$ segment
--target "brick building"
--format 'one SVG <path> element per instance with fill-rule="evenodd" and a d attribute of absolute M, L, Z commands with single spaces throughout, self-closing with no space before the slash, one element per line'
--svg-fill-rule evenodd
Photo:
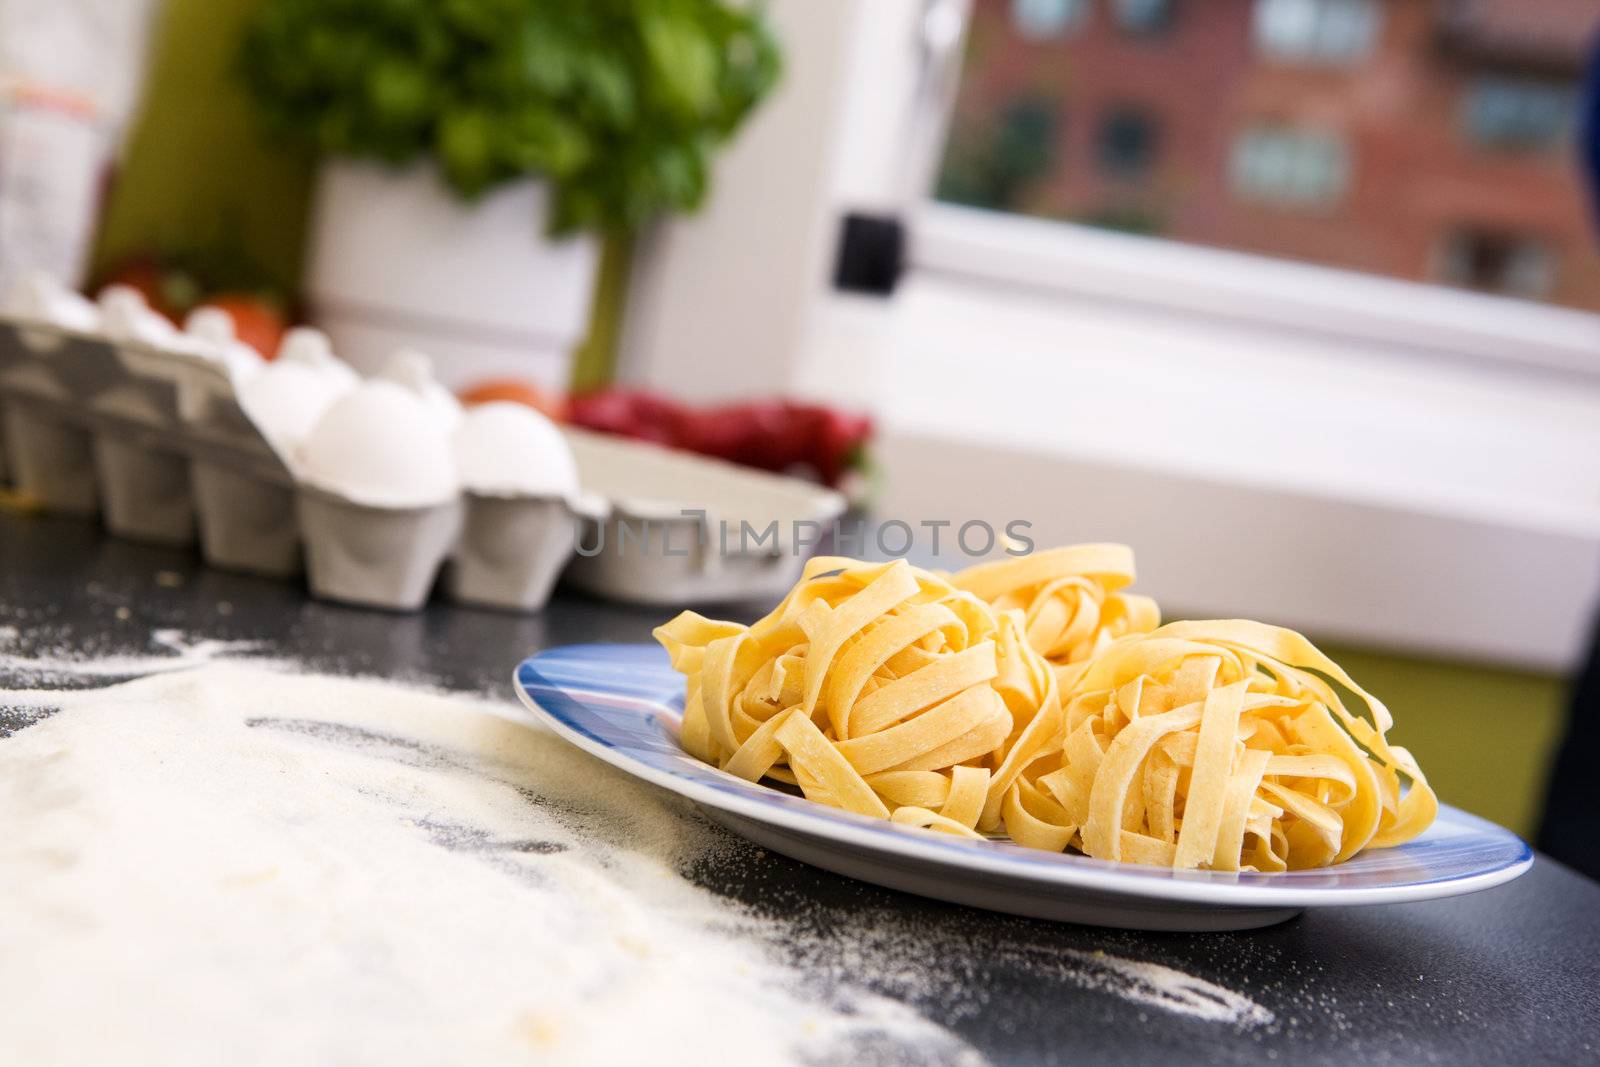
<path fill-rule="evenodd" d="M 1572 145 L 1589 37 L 1600 23 L 1600 0 L 976 0 L 966 70 L 940 190 L 948 199 L 1420 280 L 1433 280 L 1600 310 L 1600 261 Z"/>

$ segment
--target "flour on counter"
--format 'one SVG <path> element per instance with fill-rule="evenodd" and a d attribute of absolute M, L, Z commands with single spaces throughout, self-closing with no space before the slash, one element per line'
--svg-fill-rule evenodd
<path fill-rule="evenodd" d="M 15 625 L 0 626 L 0 676 L 16 677 L 33 684 L 52 683 L 63 679 L 84 680 L 118 680 L 193 668 L 218 659 L 252 654 L 261 650 L 260 642 L 239 640 L 229 641 L 191 637 L 179 629 L 154 630 L 149 637 L 150 654 L 101 655 L 67 641 L 43 651 L 35 647 L 26 652 L 17 651 L 22 635 Z"/>
<path fill-rule="evenodd" d="M 982 991 L 961 988 L 960 953 L 994 948 L 960 943 L 960 924 L 861 923 L 841 950 L 696 886 L 682 873 L 748 848 L 708 825 L 684 802 L 600 764 L 492 702 L 373 681 L 297 674 L 279 665 L 239 659 L 88 691 L 0 693 L 0 704 L 60 709 L 0 743 L 0 1006 L 8 1057 L 18 1063 L 596 1063 L 981 1063 L 981 1057 L 954 1033 L 918 1012 L 957 1022 L 962 1002 L 980 1011 Z M 1198 1021 L 1254 1027 L 1273 1018 L 1248 998 L 1168 967 L 1093 952 L 1030 952 L 1026 964 L 1078 986 Z M 249 650 L 167 636 L 156 663 Z M 929 988 L 925 975 L 943 969 L 952 987 Z"/>
<path fill-rule="evenodd" d="M 847 989 L 832 1003 L 799 993 L 782 965 L 767 955 L 757 920 L 678 874 L 695 853 L 726 842 L 681 806 L 578 753 L 548 733 L 500 717 L 488 703 L 373 682 L 298 675 L 237 663 L 161 675 L 93 692 L 4 694 L 10 704 L 36 698 L 62 710 L 0 744 L 0 1028 L 15 1063 L 521 1063 L 544 1056 L 563 1063 L 784 1063 L 846 1059 L 855 1046 L 886 1050 L 887 1062 L 978 1062 L 968 1046 L 895 1000 Z"/>
<path fill-rule="evenodd" d="M 1275 1021 L 1274 1015 L 1247 997 L 1179 970 L 1151 962 L 1130 960 L 1100 952 L 1071 951 L 1065 954 L 1070 980 L 1088 988 L 1103 989 L 1144 1005 L 1206 1021 L 1252 1027 L 1269 1025 Z"/>
<path fill-rule="evenodd" d="M 824 973 L 839 981 L 853 974 L 871 976 L 881 991 L 918 1003 L 941 1005 L 945 1019 L 959 1019 L 983 1012 L 988 1004 L 984 989 L 973 987 L 966 969 L 951 963 L 978 958 L 1032 975 L 1053 986 L 1068 985 L 1197 1022 L 1254 1030 L 1276 1027 L 1280 1021 L 1274 1013 L 1247 996 L 1200 977 L 1160 963 L 1038 942 L 1024 930 L 1012 931 L 966 922 L 967 911 L 951 911 L 938 923 L 920 921 L 888 908 L 854 914 L 851 939 L 845 944 L 798 928 L 781 934 L 788 953 L 809 973 Z M 941 961 L 944 966 L 929 967 L 929 960 Z"/>

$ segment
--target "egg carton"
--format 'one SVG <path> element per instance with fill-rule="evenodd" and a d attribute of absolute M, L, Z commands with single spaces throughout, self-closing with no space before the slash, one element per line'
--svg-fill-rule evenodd
<path fill-rule="evenodd" d="M 108 345 L 51 327 L 5 324 L 0 327 L 0 414 L 7 457 L 5 464 L 17 488 L 51 511 L 84 516 L 98 515 L 100 508 L 93 454 L 94 435 L 89 411 L 75 400 L 114 372 L 115 358 Z"/>
<path fill-rule="evenodd" d="M 782 594 L 797 578 L 805 556 L 790 534 L 796 521 L 824 524 L 844 511 L 843 497 L 802 482 L 647 445 L 573 430 L 564 431 L 585 492 L 576 496 L 478 491 L 424 507 L 377 504 L 299 480 L 243 409 L 225 367 L 201 355 L 138 342 L 112 342 L 91 334 L 0 316 L 0 458 L 17 494 L 50 512 L 101 517 L 114 536 L 167 545 L 197 544 L 208 563 L 220 568 L 287 579 L 303 573 L 314 596 L 390 610 L 418 610 L 436 585 L 458 602 L 506 610 L 535 611 L 543 607 L 563 569 L 569 586 L 611 599 L 656 605 L 749 599 Z M 755 546 L 721 546 L 717 530 L 746 521 L 759 530 L 776 523 L 780 536 Z M 617 535 L 622 529 L 650 531 L 642 541 Z"/>
<path fill-rule="evenodd" d="M 0 320 L 0 411 L 4 412 L 6 452 L 15 490 L 49 512 L 102 517 L 111 533 L 128 539 L 170 545 L 191 545 L 197 537 L 196 507 L 190 472 L 198 459 L 215 462 L 285 485 L 289 474 L 232 403 L 232 386 L 220 368 L 199 356 L 104 340 L 55 327 Z M 231 424 L 216 413 L 230 402 L 236 411 Z"/>
<path fill-rule="evenodd" d="M 846 510 L 844 496 L 802 481 L 658 446 L 569 428 L 565 432 L 577 465 L 580 483 L 606 500 L 606 515 L 585 517 L 576 554 L 563 579 L 567 585 L 605 598 L 657 606 L 767 599 L 783 596 L 798 580 L 815 541 Z"/>

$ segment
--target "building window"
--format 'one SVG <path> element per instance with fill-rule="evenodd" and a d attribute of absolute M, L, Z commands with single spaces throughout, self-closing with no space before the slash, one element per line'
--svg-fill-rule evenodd
<path fill-rule="evenodd" d="M 1467 227 L 1449 233 L 1441 244 L 1436 271 L 1440 279 L 1450 284 L 1498 294 L 1536 299 L 1548 296 L 1554 285 L 1555 267 L 1554 258 L 1548 246 L 1538 239 L 1510 233 Z"/>
<path fill-rule="evenodd" d="M 1487 76 L 1476 79 L 1463 96 L 1463 120 L 1468 136 L 1477 144 L 1497 149 L 1515 151 L 1541 150 L 1565 142 L 1574 130 L 1578 94 L 1571 84 L 1540 79 L 1508 76 Z"/>
<path fill-rule="evenodd" d="M 1015 0 L 963 0 L 972 21 L 937 190 L 939 198 L 1059 222 L 1162 235 L 1175 241 L 1442 285 L 1445 233 L 1467 227 L 1538 231 L 1554 256 L 1555 281 L 1545 299 L 1600 314 L 1600 257 L 1600 241 L 1563 239 L 1587 232 L 1589 205 L 1580 167 L 1560 165 L 1585 117 L 1584 45 L 1600 32 L 1600 0 L 1179 0 L 1147 7 L 1144 0 L 1095 0 L 1067 5 L 1036 1 L 1037 30 L 1063 33 L 1044 42 L 1023 35 L 1029 5 Z M 1419 185 L 1434 221 L 1419 226 L 1416 197 L 1383 195 L 1388 186 Z M 1127 28 L 1171 11 L 1166 36 L 1140 37 Z M 1441 198 L 1462 205 L 1512 205 L 1506 213 L 1466 211 L 1440 217 Z M 1155 129 L 1112 114 L 1133 104 L 1145 112 Z M 1517 216 L 1514 206 L 1537 199 L 1539 218 Z M 1095 239 L 1063 225 L 1062 245 Z M 1340 66 L 1320 57 L 1367 56 L 1357 66 Z M 1129 70 L 1130 60 L 1156 61 L 1151 70 Z"/>
<path fill-rule="evenodd" d="M 1125 178 L 1135 178 L 1146 174 L 1154 162 L 1158 147 L 1158 129 L 1153 119 L 1142 109 L 1131 107 L 1121 107 L 1113 110 L 1103 119 L 1098 134 L 1098 159 L 1101 167 L 1106 173 Z"/>
<path fill-rule="evenodd" d="M 1327 206 L 1341 198 L 1348 184 L 1350 168 L 1349 153 L 1345 140 L 1336 134 L 1271 126 L 1255 126 L 1241 132 L 1235 140 L 1231 160 L 1231 181 L 1235 193 L 1245 199 L 1286 206 L 1310 208 Z"/>
<path fill-rule="evenodd" d="M 1012 20 L 1021 36 L 1036 40 L 1060 37 L 1077 28 L 1088 14 L 1089 0 L 1011 0 Z"/>
<path fill-rule="evenodd" d="M 1114 0 L 1113 9 L 1118 26 L 1125 32 L 1142 36 L 1154 36 L 1165 32 L 1172 24 L 1175 0 Z"/>
<path fill-rule="evenodd" d="M 1258 48 L 1270 59 L 1288 62 L 1350 65 L 1360 62 L 1370 55 L 1376 42 L 1383 12 L 1376 0 L 1257 0 L 1254 15 L 1254 34 Z"/>

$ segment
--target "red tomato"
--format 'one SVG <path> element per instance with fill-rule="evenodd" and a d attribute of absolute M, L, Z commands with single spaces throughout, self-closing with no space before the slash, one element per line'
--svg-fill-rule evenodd
<path fill-rule="evenodd" d="M 214 296 L 203 301 L 200 306 L 215 307 L 231 314 L 237 339 L 250 345 L 268 360 L 275 358 L 287 325 L 281 312 L 270 302 L 256 295 L 237 293 Z"/>
<path fill-rule="evenodd" d="M 182 314 L 168 305 L 163 273 L 154 260 L 141 257 L 126 262 L 103 280 L 102 289 L 115 285 L 127 286 L 141 293 L 150 307 L 175 322 Z"/>
<path fill-rule="evenodd" d="M 507 401 L 524 404 L 557 421 L 564 421 L 566 417 L 566 405 L 559 397 L 548 394 L 529 381 L 520 379 L 494 379 L 476 383 L 461 392 L 459 398 L 465 407 L 497 401 Z"/>

